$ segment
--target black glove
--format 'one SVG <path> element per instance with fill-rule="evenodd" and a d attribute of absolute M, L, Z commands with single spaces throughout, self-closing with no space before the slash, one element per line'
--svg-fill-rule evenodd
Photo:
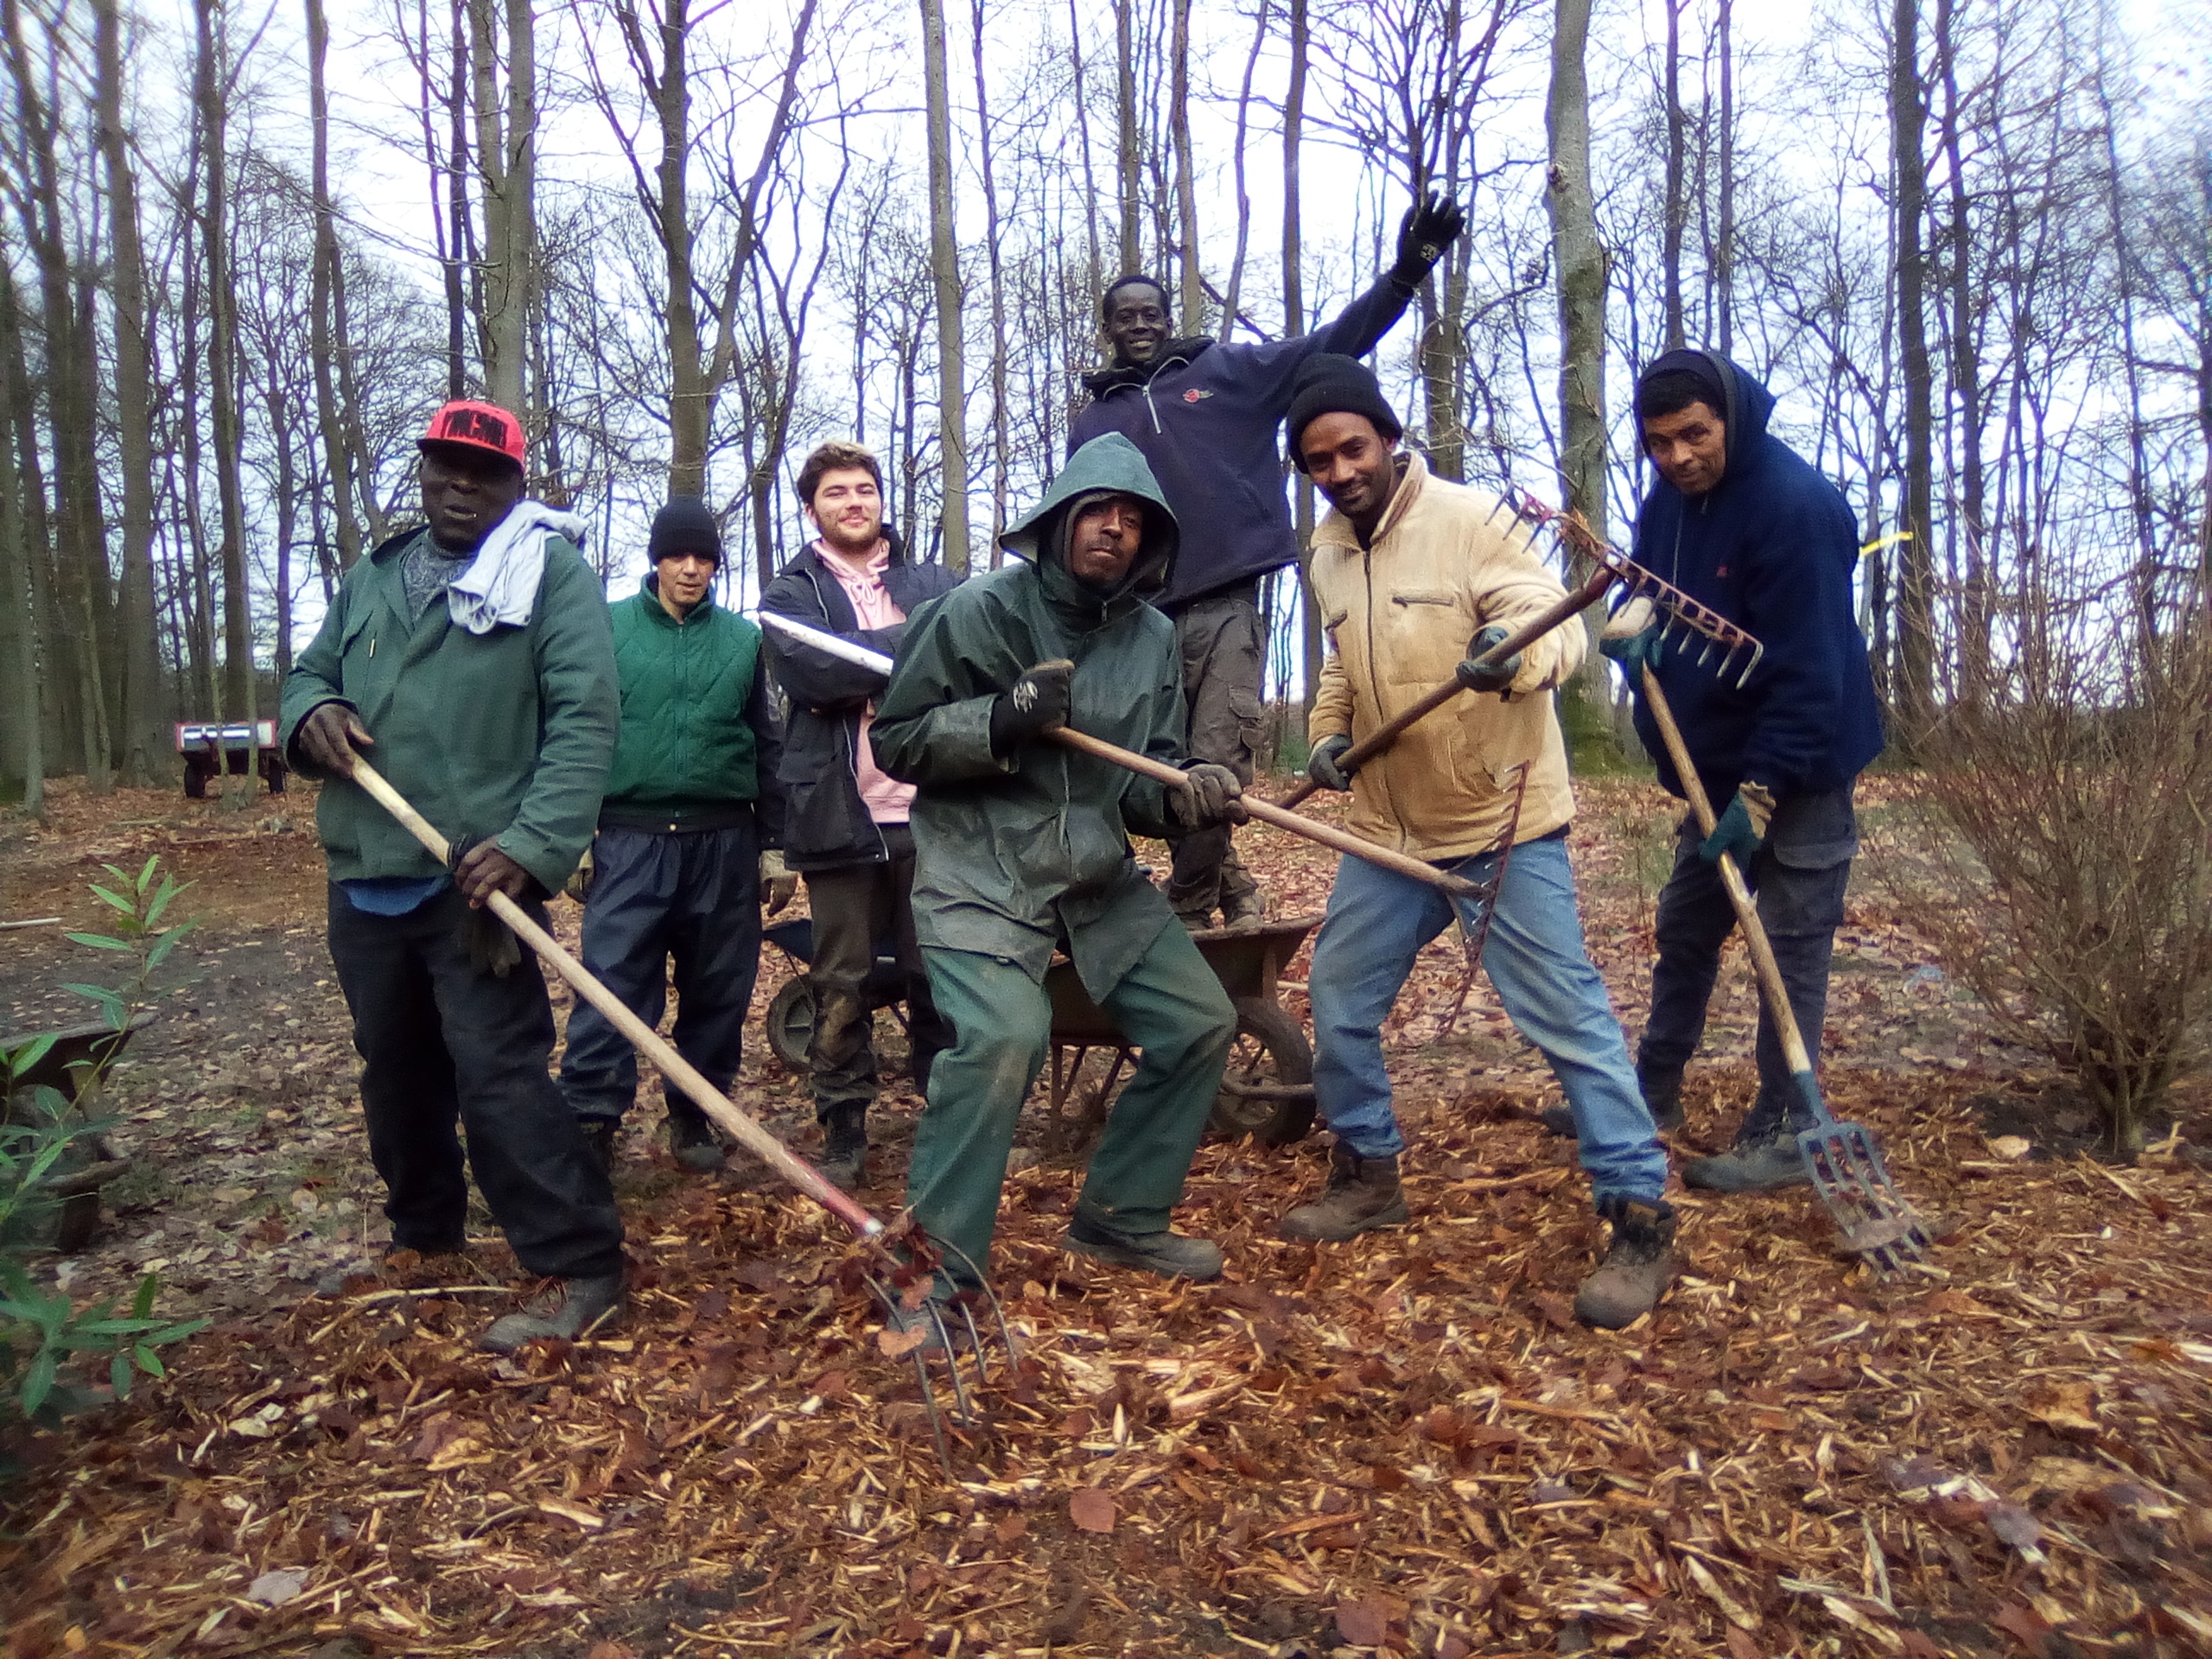
<path fill-rule="evenodd" d="M 1469 642 L 1467 658 L 1458 665 L 1455 677 L 1469 691 L 1506 693 L 1520 671 L 1523 658 L 1518 651 L 1496 664 L 1484 664 L 1476 660 L 1509 638 L 1510 630 L 1501 624 L 1489 624 L 1478 631 Z"/>
<path fill-rule="evenodd" d="M 994 702 L 990 715 L 989 741 L 993 753 L 1002 759 L 1053 728 L 1068 723 L 1074 663 L 1066 659 L 1053 659 L 1033 665 Z"/>
<path fill-rule="evenodd" d="M 1408 209 L 1402 221 L 1392 276 L 1408 288 L 1417 286 L 1442 257 L 1446 246 L 1459 235 L 1464 222 L 1460 206 L 1441 193 L 1433 192 Z"/>
<path fill-rule="evenodd" d="M 1183 768 L 1188 786 L 1167 791 L 1167 804 L 1177 822 L 1186 831 L 1204 830 L 1224 823 L 1245 823 L 1249 816 L 1241 802 L 1242 785 L 1231 769 L 1216 763 L 1193 762 Z"/>
<path fill-rule="evenodd" d="M 1357 767 L 1346 771 L 1341 765 L 1341 759 L 1354 745 L 1350 734 L 1339 734 L 1322 739 L 1312 750 L 1307 768 L 1308 778 L 1319 787 L 1338 791 L 1348 791 L 1351 786 L 1351 780 Z"/>

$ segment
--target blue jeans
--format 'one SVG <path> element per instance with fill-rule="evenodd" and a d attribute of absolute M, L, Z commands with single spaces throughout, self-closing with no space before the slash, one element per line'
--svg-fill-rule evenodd
<path fill-rule="evenodd" d="M 1597 1203 L 1616 1196 L 1649 1201 L 1661 1196 L 1668 1174 L 1667 1159 L 1639 1090 L 1605 986 L 1586 954 L 1564 836 L 1526 842 L 1513 849 L 1484 949 L 1482 963 L 1513 1024 L 1543 1053 L 1560 1083 L 1576 1124 L 1580 1162 L 1592 1180 Z M 1392 1109 L 1379 1029 L 1421 949 L 1448 926 L 1457 903 L 1466 927 L 1479 920 L 1478 906 L 1356 857 L 1340 862 L 1308 976 L 1316 1040 L 1314 1081 L 1319 1111 L 1334 1134 L 1363 1158 L 1395 1155 L 1405 1145 Z M 1485 854 L 1450 867 L 1453 873 L 1479 882 L 1491 875 L 1497 855 Z"/>
<path fill-rule="evenodd" d="M 1764 847 L 1745 872 L 1808 1053 L 1818 1065 L 1834 931 L 1844 918 L 1844 901 L 1857 840 L 1852 785 L 1840 791 L 1786 796 L 1778 803 Z M 1717 869 L 1698 855 L 1702 836 L 1687 816 L 1679 828 L 1673 870 L 1657 901 L 1651 1008 L 1637 1056 L 1643 1070 L 1680 1073 L 1700 1046 L 1723 944 L 1737 925 L 1734 912 Z M 1756 1101 L 1738 1132 L 1738 1145 L 1763 1141 L 1783 1130 L 1809 1128 L 1812 1120 L 1794 1083 L 1772 1020 L 1762 1000 L 1754 1047 L 1760 1081 Z"/>

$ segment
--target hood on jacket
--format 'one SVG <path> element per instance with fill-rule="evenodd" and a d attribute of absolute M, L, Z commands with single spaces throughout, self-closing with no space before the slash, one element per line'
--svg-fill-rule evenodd
<path fill-rule="evenodd" d="M 1217 343 L 1210 336 L 1197 336 L 1166 341 L 1149 364 L 1142 365 L 1117 365 L 1084 374 L 1082 378 L 1086 389 L 1095 399 L 1112 391 L 1141 387 L 1171 367 L 1186 365 Z"/>
<path fill-rule="evenodd" d="M 1145 537 L 1125 577 L 1112 591 L 1093 596 L 1104 604 L 1130 594 L 1140 598 L 1165 589 L 1171 580 L 1179 542 L 1179 524 L 1147 462 L 1135 443 L 1119 433 L 1109 433 L 1085 444 L 1075 453 L 1039 504 L 1001 535 L 1001 546 L 1046 572 L 1065 575 L 1066 531 L 1075 509 L 1084 499 L 1104 494 L 1125 494 L 1143 500 L 1148 507 Z"/>
<path fill-rule="evenodd" d="M 1710 386 L 1717 385 L 1722 395 L 1720 412 L 1725 426 L 1725 464 L 1720 487 L 1724 487 L 1740 468 L 1753 467 L 1777 401 L 1770 391 L 1754 376 L 1719 352 L 1702 347 L 1687 347 L 1668 352 L 1651 363 L 1639 378 L 1637 390 L 1660 375 L 1685 372 Z"/>

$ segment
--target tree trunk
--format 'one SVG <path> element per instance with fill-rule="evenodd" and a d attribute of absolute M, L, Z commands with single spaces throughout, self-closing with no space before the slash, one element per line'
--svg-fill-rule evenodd
<path fill-rule="evenodd" d="M 1081 151 L 1086 231 L 1086 290 L 1096 302 L 1103 285 L 1102 250 L 1098 218 L 1098 201 L 1089 121 L 1087 86 L 1081 41 L 1081 17 L 1077 0 L 1069 0 L 1070 36 L 1079 148 Z"/>
<path fill-rule="evenodd" d="M 340 252 L 328 179 L 328 107 L 326 78 L 328 33 L 323 0 L 306 0 L 311 132 L 311 187 L 315 222 L 310 305 L 310 346 L 319 430 L 334 520 L 338 568 L 349 569 L 361 552 L 360 530 L 356 511 L 352 448 L 346 438 L 336 385 L 334 357 L 344 349 L 343 336 L 334 329 Z M 280 636 L 280 652 L 289 659 L 289 642 Z"/>
<path fill-rule="evenodd" d="M 32 817 L 43 819 L 45 757 L 38 569 L 45 556 L 33 543 L 29 508 L 35 503 L 43 518 L 43 486 L 17 465 L 18 444 L 35 446 L 35 428 L 24 426 L 18 412 L 28 410 L 31 401 L 12 276 L 0 244 L 0 616 L 10 626 L 11 652 L 0 658 L 10 670 L 4 685 L 13 715 L 5 722 L 7 761 L 21 768 L 22 810 Z"/>
<path fill-rule="evenodd" d="M 1284 107 L 1282 168 L 1283 216 L 1281 258 L 1283 277 L 1285 338 L 1294 338 L 1304 333 L 1300 187 L 1300 156 L 1310 45 L 1308 0 L 1288 0 L 1288 79 Z M 1294 531 L 1300 557 L 1302 721 L 1310 725 L 1325 659 L 1325 643 L 1320 609 L 1310 576 L 1311 541 L 1315 522 L 1313 489 L 1303 470 L 1297 472 Z"/>
<path fill-rule="evenodd" d="M 228 66 L 220 14 L 222 0 L 194 0 L 196 34 L 194 92 L 196 116 L 203 135 L 205 174 L 200 225 L 211 321 L 208 371 L 220 519 L 219 563 L 223 588 L 225 677 L 223 719 L 250 721 L 256 715 L 249 587 L 244 551 L 244 522 L 237 389 L 237 302 L 232 283 L 226 144 Z"/>
<path fill-rule="evenodd" d="M 943 0 L 921 0 L 924 38 L 931 230 L 931 258 L 938 322 L 940 451 L 943 463 L 942 518 L 945 564 L 963 574 L 969 568 L 969 543 L 966 495 L 968 483 L 963 327 L 963 311 L 956 230 L 946 38 Z"/>
<path fill-rule="evenodd" d="M 99 139 L 107 178 L 111 249 L 115 386 L 122 502 L 121 714 L 124 782 L 147 786 L 156 780 L 158 760 L 169 747 L 163 727 L 164 703 L 156 627 L 152 553 L 156 504 L 151 425 L 152 376 L 136 177 L 123 120 L 121 27 L 118 0 L 97 0 L 96 16 Z"/>
<path fill-rule="evenodd" d="M 995 568 L 1002 560 L 999 539 L 1006 525 L 1009 481 L 1008 346 L 1000 219 L 984 65 L 985 0 L 973 0 L 973 60 L 978 124 L 978 156 L 986 213 L 985 243 L 989 277 L 991 339 L 991 380 L 993 445 L 990 562 Z"/>
<path fill-rule="evenodd" d="M 483 219 L 481 302 L 478 327 L 487 399 L 532 426 L 525 374 L 535 261 L 533 194 L 537 122 L 532 0 L 505 0 L 506 81 L 503 94 L 498 80 L 499 0 L 468 0 L 474 77 L 477 168 Z"/>
<path fill-rule="evenodd" d="M 1252 88 L 1257 64 L 1269 31 L 1273 0 L 1260 0 L 1251 48 L 1247 56 L 1237 101 L 1233 156 L 1234 190 L 1236 205 L 1236 238 L 1218 327 L 1218 337 L 1224 344 L 1231 338 L 1240 308 L 1250 226 L 1250 206 L 1246 182 L 1246 144 Z"/>
<path fill-rule="evenodd" d="M 1951 305 L 1950 372 L 1958 422 L 1956 466 L 1960 491 L 1958 533 L 1965 543 L 1964 624 L 1960 639 L 1961 695 L 1968 703 L 1980 705 L 1989 688 L 1993 594 L 1986 565 L 1986 483 L 1982 447 L 1985 420 L 1977 315 L 1986 301 L 1979 291 L 1963 144 L 1964 111 L 1956 71 L 1955 0 L 1938 0 L 1935 30 L 1946 106 L 1941 133 L 1948 179 Z"/>
<path fill-rule="evenodd" d="M 1198 243 L 1198 233 L 1193 166 L 1189 125 L 1189 69 L 1191 0 L 1173 0 L 1169 128 L 1176 168 L 1175 187 L 1179 248 L 1180 334 L 1186 337 L 1199 334 L 1204 329 L 1204 300 Z"/>
<path fill-rule="evenodd" d="M 1684 0 L 1665 0 L 1666 26 L 1663 87 L 1665 137 L 1665 167 L 1662 250 L 1664 345 L 1669 350 L 1681 348 L 1685 343 L 1681 257 L 1687 219 L 1685 198 L 1686 146 L 1686 115 L 1680 100 L 1681 14 Z M 1554 37 L 1554 66 L 1558 61 L 1558 41 Z"/>
<path fill-rule="evenodd" d="M 671 361 L 670 495 L 705 496 L 706 458 L 715 392 L 707 383 L 696 308 L 692 231 L 689 212 L 687 171 L 689 147 L 688 0 L 666 0 L 659 28 L 661 50 L 658 86 L 650 87 L 660 129 L 661 151 L 657 172 L 659 238 L 663 245 L 667 344 Z M 642 37 L 632 48 L 643 73 Z M 621 7 L 626 23 L 632 8 Z"/>
<path fill-rule="evenodd" d="M 1917 56 L 1918 0 L 1894 0 L 1889 92 L 1895 178 L 1897 322 L 1905 402 L 1906 471 L 1904 530 L 1910 538 L 1901 543 L 1898 604 L 1899 702 L 1904 719 L 1904 745 L 1908 747 L 1934 713 L 1932 370 L 1925 329 L 1925 102 Z"/>
<path fill-rule="evenodd" d="M 468 396 L 469 380 L 467 342 L 471 271 L 467 265 L 470 220 L 467 186 L 469 109 L 473 79 L 465 0 L 450 0 L 450 54 L 445 105 L 448 134 L 444 177 L 446 201 L 442 221 L 448 239 L 440 247 L 447 315 L 447 398 L 455 401 Z M 424 39 L 426 91 L 429 71 L 428 34 Z M 430 148 L 435 192 L 436 163 L 434 147 Z"/>
<path fill-rule="evenodd" d="M 1718 346 L 1724 354 L 1732 352 L 1735 214 L 1734 108 L 1734 67 L 1732 49 L 1732 0 L 1718 0 L 1717 25 L 1720 79 L 1719 219 L 1713 274 L 1716 297 Z"/>
<path fill-rule="evenodd" d="M 1136 274 L 1143 270 L 1140 233 L 1140 150 L 1136 107 L 1136 86 L 1132 14 L 1134 0 L 1115 0 L 1116 41 L 1117 180 L 1118 185 L 1120 276 Z"/>

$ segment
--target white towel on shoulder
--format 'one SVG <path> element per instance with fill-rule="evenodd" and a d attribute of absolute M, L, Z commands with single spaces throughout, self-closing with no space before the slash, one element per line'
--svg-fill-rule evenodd
<path fill-rule="evenodd" d="M 449 587 L 447 596 L 451 620 L 474 634 L 486 634 L 497 626 L 520 627 L 528 625 L 543 578 L 546 536 L 557 533 L 582 549 L 586 523 L 580 516 L 554 509 L 537 500 L 523 499 L 490 531 L 470 565 Z"/>

